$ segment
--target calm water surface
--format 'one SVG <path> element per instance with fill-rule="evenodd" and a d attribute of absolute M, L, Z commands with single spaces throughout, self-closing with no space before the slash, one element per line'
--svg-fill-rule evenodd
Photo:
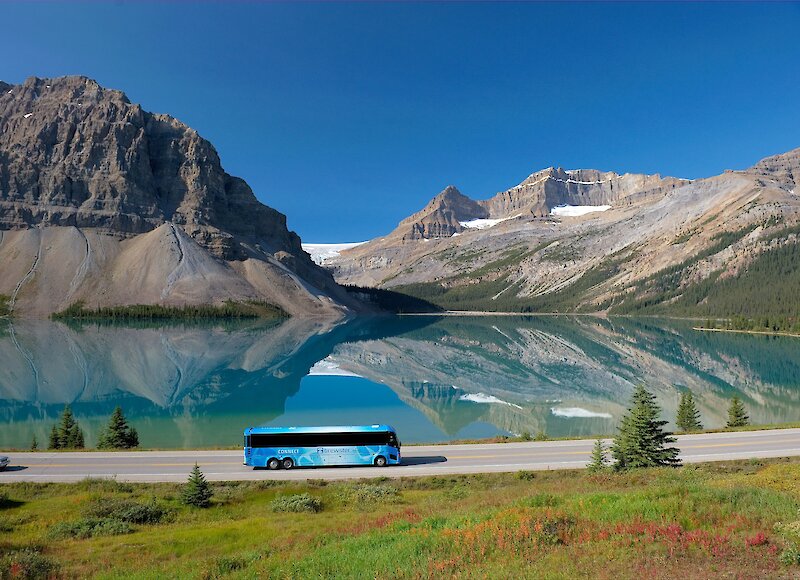
<path fill-rule="evenodd" d="M 280 324 L 249 323 L 129 324 L 68 324 L 46 321 L 0 321 L 0 448 L 28 448 L 35 433 L 41 448 L 65 404 L 70 403 L 92 447 L 100 427 L 119 404 L 139 431 L 143 447 L 182 448 L 238 445 L 246 426 L 385 423 L 394 425 L 405 442 L 433 442 L 543 431 L 552 437 L 613 433 L 635 386 L 642 382 L 656 393 L 668 419 L 673 419 L 681 390 L 693 391 L 706 427 L 723 426 L 729 399 L 737 394 L 745 403 L 754 423 L 800 422 L 800 338 L 694 332 L 688 322 L 582 317 L 400 317 L 361 319 L 338 325 L 294 319 Z"/>

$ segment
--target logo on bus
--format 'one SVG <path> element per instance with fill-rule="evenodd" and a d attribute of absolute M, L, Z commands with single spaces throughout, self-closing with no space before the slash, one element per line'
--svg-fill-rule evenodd
<path fill-rule="evenodd" d="M 278 449 L 277 452 L 279 454 L 297 454 L 299 453 L 299 449 Z"/>

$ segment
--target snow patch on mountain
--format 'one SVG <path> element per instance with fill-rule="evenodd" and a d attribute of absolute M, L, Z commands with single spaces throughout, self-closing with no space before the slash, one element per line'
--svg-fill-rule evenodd
<path fill-rule="evenodd" d="M 303 243 L 302 247 L 311 257 L 314 262 L 320 265 L 324 264 L 329 259 L 336 257 L 343 251 L 360 245 L 367 242 L 355 242 L 353 243 L 332 243 L 328 244 L 324 243 L 317 244 L 313 243 Z"/>
<path fill-rule="evenodd" d="M 566 217 L 573 217 L 585 215 L 589 213 L 606 211 L 612 207 L 610 205 L 590 206 L 579 206 L 564 205 L 551 208 L 551 215 Z"/>
<path fill-rule="evenodd" d="M 470 229 L 486 229 L 495 226 L 497 224 L 512 218 L 508 217 L 507 218 L 489 219 L 476 219 L 465 221 L 459 222 L 461 226 Z"/>

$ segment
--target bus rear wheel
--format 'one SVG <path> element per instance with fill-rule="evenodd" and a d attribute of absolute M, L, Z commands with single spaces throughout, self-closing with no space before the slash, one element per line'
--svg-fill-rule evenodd
<path fill-rule="evenodd" d="M 284 460 L 283 458 L 282 464 L 283 468 L 288 470 L 294 467 L 294 463 L 293 459 L 289 458 L 285 458 Z"/>
<path fill-rule="evenodd" d="M 267 466 L 270 470 L 274 470 L 278 469 L 280 465 L 280 461 L 276 458 L 270 458 L 267 463 Z"/>
<path fill-rule="evenodd" d="M 378 467 L 383 467 L 387 465 L 387 461 L 385 457 L 381 456 L 377 456 L 374 461 L 374 465 Z"/>

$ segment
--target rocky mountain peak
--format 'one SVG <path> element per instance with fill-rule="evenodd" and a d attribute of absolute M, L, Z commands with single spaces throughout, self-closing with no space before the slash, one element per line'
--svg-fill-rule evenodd
<path fill-rule="evenodd" d="M 688 181 L 669 177 L 663 178 L 658 174 L 649 175 L 639 174 L 620 174 L 592 169 L 567 169 L 551 167 L 543 170 L 533 173 L 519 184 L 481 203 L 493 218 L 504 218 L 519 214 L 543 217 L 550 214 L 552 208 L 562 205 L 625 205 L 652 196 L 660 196 L 672 189 L 688 183 Z"/>
<path fill-rule="evenodd" d="M 226 173 L 213 146 L 192 129 L 168 115 L 150 113 L 131 103 L 122 91 L 106 89 L 87 77 L 72 76 L 53 79 L 28 78 L 23 84 L 9 87 L 0 98 L 0 228 L 22 228 L 42 224 L 100 228 L 114 234 L 132 235 L 147 232 L 168 221 L 181 225 L 200 245 L 222 258 L 241 258 L 248 254 L 242 242 L 261 245 L 271 251 L 285 249 L 301 255 L 298 237 L 286 230 L 285 217 L 259 202 L 245 182 Z"/>
<path fill-rule="evenodd" d="M 424 239 L 445 238 L 464 231 L 463 222 L 478 219 L 492 219 L 503 220 L 518 216 L 544 217 L 550 214 L 552 208 L 563 205 L 625 205 L 647 197 L 664 195 L 669 190 L 687 183 L 689 181 L 669 177 L 664 179 L 660 175 L 620 174 L 590 169 L 567 170 L 551 166 L 531 174 L 519 184 L 482 201 L 476 201 L 464 195 L 455 187 L 451 185 L 435 196 L 423 209 L 400 222 L 398 228 L 389 236 L 406 241 Z"/>
<path fill-rule="evenodd" d="M 177 255 L 176 267 L 163 289 L 152 293 L 154 285 L 166 283 L 162 277 L 142 283 L 143 295 L 164 303 L 186 301 L 194 303 L 222 299 L 269 299 L 291 312 L 327 311 L 349 301 L 342 289 L 302 251 L 299 237 L 287 229 L 285 216 L 258 201 L 246 182 L 225 172 L 213 144 L 172 116 L 147 112 L 120 91 L 106 88 L 85 76 L 72 76 L 48 79 L 33 77 L 18 85 L 0 83 L 0 213 L 0 232 L 17 231 L 32 234 L 1 237 L 0 253 L 10 244 L 6 238 L 39 248 L 33 270 L 43 265 L 41 229 L 76 228 L 63 239 L 86 240 L 86 260 L 95 236 L 117 240 L 139 239 L 142 253 L 129 258 L 137 263 L 133 268 L 142 267 L 144 257 L 154 262 L 152 271 L 169 271 L 167 265 Z M 30 309 L 42 313 L 64 301 L 82 297 L 81 280 L 63 283 L 65 274 L 50 274 L 55 281 L 51 294 L 63 293 L 59 298 L 32 293 Z M 222 281 L 206 293 L 177 293 L 179 273 L 187 277 L 185 288 L 198 288 L 200 272 Z M 97 266 L 97 280 L 104 281 L 102 268 L 123 267 L 112 262 L 126 252 L 116 246 L 103 249 L 105 262 Z M 114 285 L 104 298 L 85 290 L 98 303 L 125 303 L 131 299 Z M 19 293 L 18 279 L 7 289 L 0 280 L 0 294 Z M 82 277 L 94 276 L 87 264 L 79 271 Z M 29 266 L 20 257 L 19 268 L 27 273 Z M 30 274 L 20 284 L 34 278 Z"/>
<path fill-rule="evenodd" d="M 781 187 L 794 189 L 800 181 L 800 147 L 785 153 L 772 156 L 763 159 L 747 170 L 745 173 L 756 174 L 776 181 Z"/>
<path fill-rule="evenodd" d="M 391 235 L 400 238 L 405 241 L 410 240 L 450 237 L 455 233 L 460 233 L 464 229 L 460 222 L 487 217 L 489 213 L 479 203 L 462 194 L 455 186 L 450 185 L 438 194 L 420 211 L 402 221 Z"/>
<path fill-rule="evenodd" d="M 454 201 L 458 202 L 464 199 L 469 199 L 459 191 L 456 186 L 452 185 L 448 185 L 447 187 L 434 197 L 434 200 L 438 200 L 442 203 L 446 203 Z"/>

